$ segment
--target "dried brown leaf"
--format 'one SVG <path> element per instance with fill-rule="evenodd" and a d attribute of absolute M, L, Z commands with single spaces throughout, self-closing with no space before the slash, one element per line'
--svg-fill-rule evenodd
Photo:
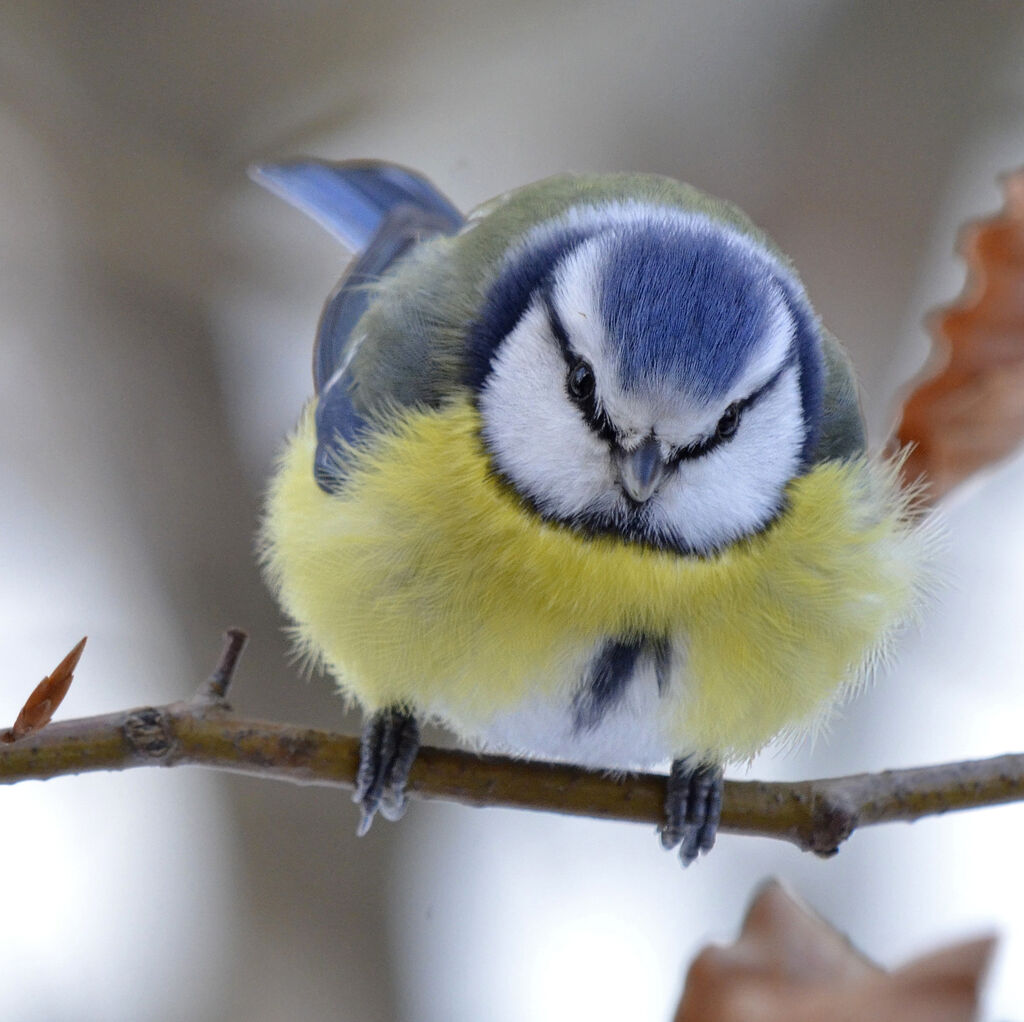
<path fill-rule="evenodd" d="M 73 673 L 83 652 L 88 637 L 83 637 L 58 665 L 51 674 L 43 679 L 27 699 L 13 726 L 8 733 L 8 741 L 13 741 L 39 730 L 49 722 L 68 692 L 73 678 Z"/>
<path fill-rule="evenodd" d="M 774 882 L 765 886 L 753 900 L 738 940 L 732 946 L 705 948 L 692 963 L 675 1022 L 819 1022 L 823 1019 L 842 1019 L 846 1022 L 970 1022 L 977 1017 L 980 987 L 994 949 L 994 939 L 975 940 L 945 948 L 889 973 L 865 958 L 842 934 Z"/>
<path fill-rule="evenodd" d="M 935 344 L 932 360 L 906 399 L 896 437 L 898 443 L 914 445 L 903 471 L 908 482 L 921 478 L 928 484 L 928 496 L 935 500 L 980 470 L 1012 454 L 1024 439 L 1024 167 L 1004 178 L 1005 208 L 994 217 L 967 225 L 961 235 L 960 249 L 968 265 L 968 281 L 963 293 L 953 305 L 933 314 L 928 320 Z"/>

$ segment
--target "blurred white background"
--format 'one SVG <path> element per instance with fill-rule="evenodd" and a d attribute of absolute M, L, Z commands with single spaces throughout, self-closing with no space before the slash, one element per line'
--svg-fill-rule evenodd
<path fill-rule="evenodd" d="M 0 724 L 10 723 L 28 691 L 85 632 L 91 639 L 62 717 L 168 701 L 189 694 L 216 661 L 223 627 L 241 624 L 253 634 L 232 698 L 242 714 L 355 730 L 325 678 L 303 683 L 287 660 L 279 619 L 253 564 L 252 537 L 273 452 L 308 394 L 311 341 L 321 306 L 346 257 L 317 227 L 246 181 L 250 161 L 299 155 L 384 157 L 422 169 L 462 207 L 557 170 L 644 170 L 674 175 L 739 203 L 794 257 L 820 315 L 853 351 L 875 440 L 884 437 L 895 393 L 926 355 L 922 312 L 958 293 L 964 273 L 952 250 L 957 224 L 1000 205 L 996 175 L 1024 160 L 1024 4 L 1010 0 L 890 4 L 889 0 L 483 1 L 70 3 L 0 5 L 0 565 Z M 706 940 L 731 938 L 753 888 L 770 873 L 782 877 L 875 958 L 890 966 L 943 940 L 995 927 L 1004 937 L 986 1018 L 1024 1018 L 1024 886 L 1019 881 L 1022 808 L 1010 807 L 858 832 L 836 859 L 823 863 L 777 843 L 724 836 L 710 858 L 684 873 L 647 828 L 424 803 L 357 842 L 356 813 L 343 794 L 182 769 L 73 778 L 0 790 L 4 923 L 0 946 L 4 1019 L 157 1022 L 188 1020 L 668 1020 L 689 957 Z M 1023 748 L 1024 460 L 1016 459 L 948 506 L 950 545 L 942 567 L 952 581 L 889 673 L 812 750 L 756 763 L 754 777 L 801 777 L 993 754 Z"/>

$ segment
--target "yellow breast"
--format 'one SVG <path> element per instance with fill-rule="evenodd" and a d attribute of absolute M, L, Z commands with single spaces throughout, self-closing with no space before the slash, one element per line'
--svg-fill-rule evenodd
<path fill-rule="evenodd" d="M 496 715 L 547 694 L 560 699 L 579 676 L 582 654 L 604 638 L 644 635 L 671 637 L 687 651 L 677 661 L 664 705 L 667 732 L 680 747 L 720 761 L 751 756 L 776 735 L 802 729 L 858 681 L 918 603 L 929 531 L 912 523 L 891 467 L 866 460 L 823 463 L 789 485 L 787 510 L 770 529 L 709 559 L 653 550 L 544 523 L 492 476 L 479 437 L 479 419 L 467 400 L 436 411 L 405 411 L 370 443 L 351 454 L 344 492 L 328 496 L 313 480 L 314 425 L 308 412 L 288 443 L 271 488 L 263 533 L 265 565 L 304 649 L 323 661 L 367 710 L 401 702 L 422 713 L 438 713 L 467 737 L 481 732 Z"/>

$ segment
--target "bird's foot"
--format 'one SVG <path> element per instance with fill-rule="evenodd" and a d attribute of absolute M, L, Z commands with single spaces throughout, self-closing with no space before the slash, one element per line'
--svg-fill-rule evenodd
<path fill-rule="evenodd" d="M 406 806 L 405 790 L 409 772 L 420 747 L 419 727 L 415 717 L 393 706 L 375 713 L 365 720 L 361 734 L 359 763 L 353 800 L 361 806 L 362 814 L 357 830 L 359 837 L 367 833 L 378 810 L 386 819 L 394 821 L 403 816 Z"/>
<path fill-rule="evenodd" d="M 662 846 L 669 850 L 679 845 L 679 857 L 684 867 L 694 862 L 700 853 L 707 853 L 714 845 L 721 814 L 724 781 L 721 767 L 713 764 L 700 764 L 692 768 L 686 758 L 673 761 L 668 778 L 665 803 L 666 823 L 661 829 Z"/>

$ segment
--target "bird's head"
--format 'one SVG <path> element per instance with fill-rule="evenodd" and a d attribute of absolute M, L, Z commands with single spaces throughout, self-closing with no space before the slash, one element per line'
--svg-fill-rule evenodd
<path fill-rule="evenodd" d="M 496 472 L 543 517 L 591 533 L 611 534 L 654 547 L 705 555 L 765 528 L 784 508 L 786 484 L 808 467 L 819 430 L 823 370 L 819 329 L 798 280 L 778 256 L 757 239 L 714 217 L 669 207 L 620 203 L 578 208 L 534 228 L 505 254 L 470 336 L 469 375 L 482 420 L 482 438 Z"/>

